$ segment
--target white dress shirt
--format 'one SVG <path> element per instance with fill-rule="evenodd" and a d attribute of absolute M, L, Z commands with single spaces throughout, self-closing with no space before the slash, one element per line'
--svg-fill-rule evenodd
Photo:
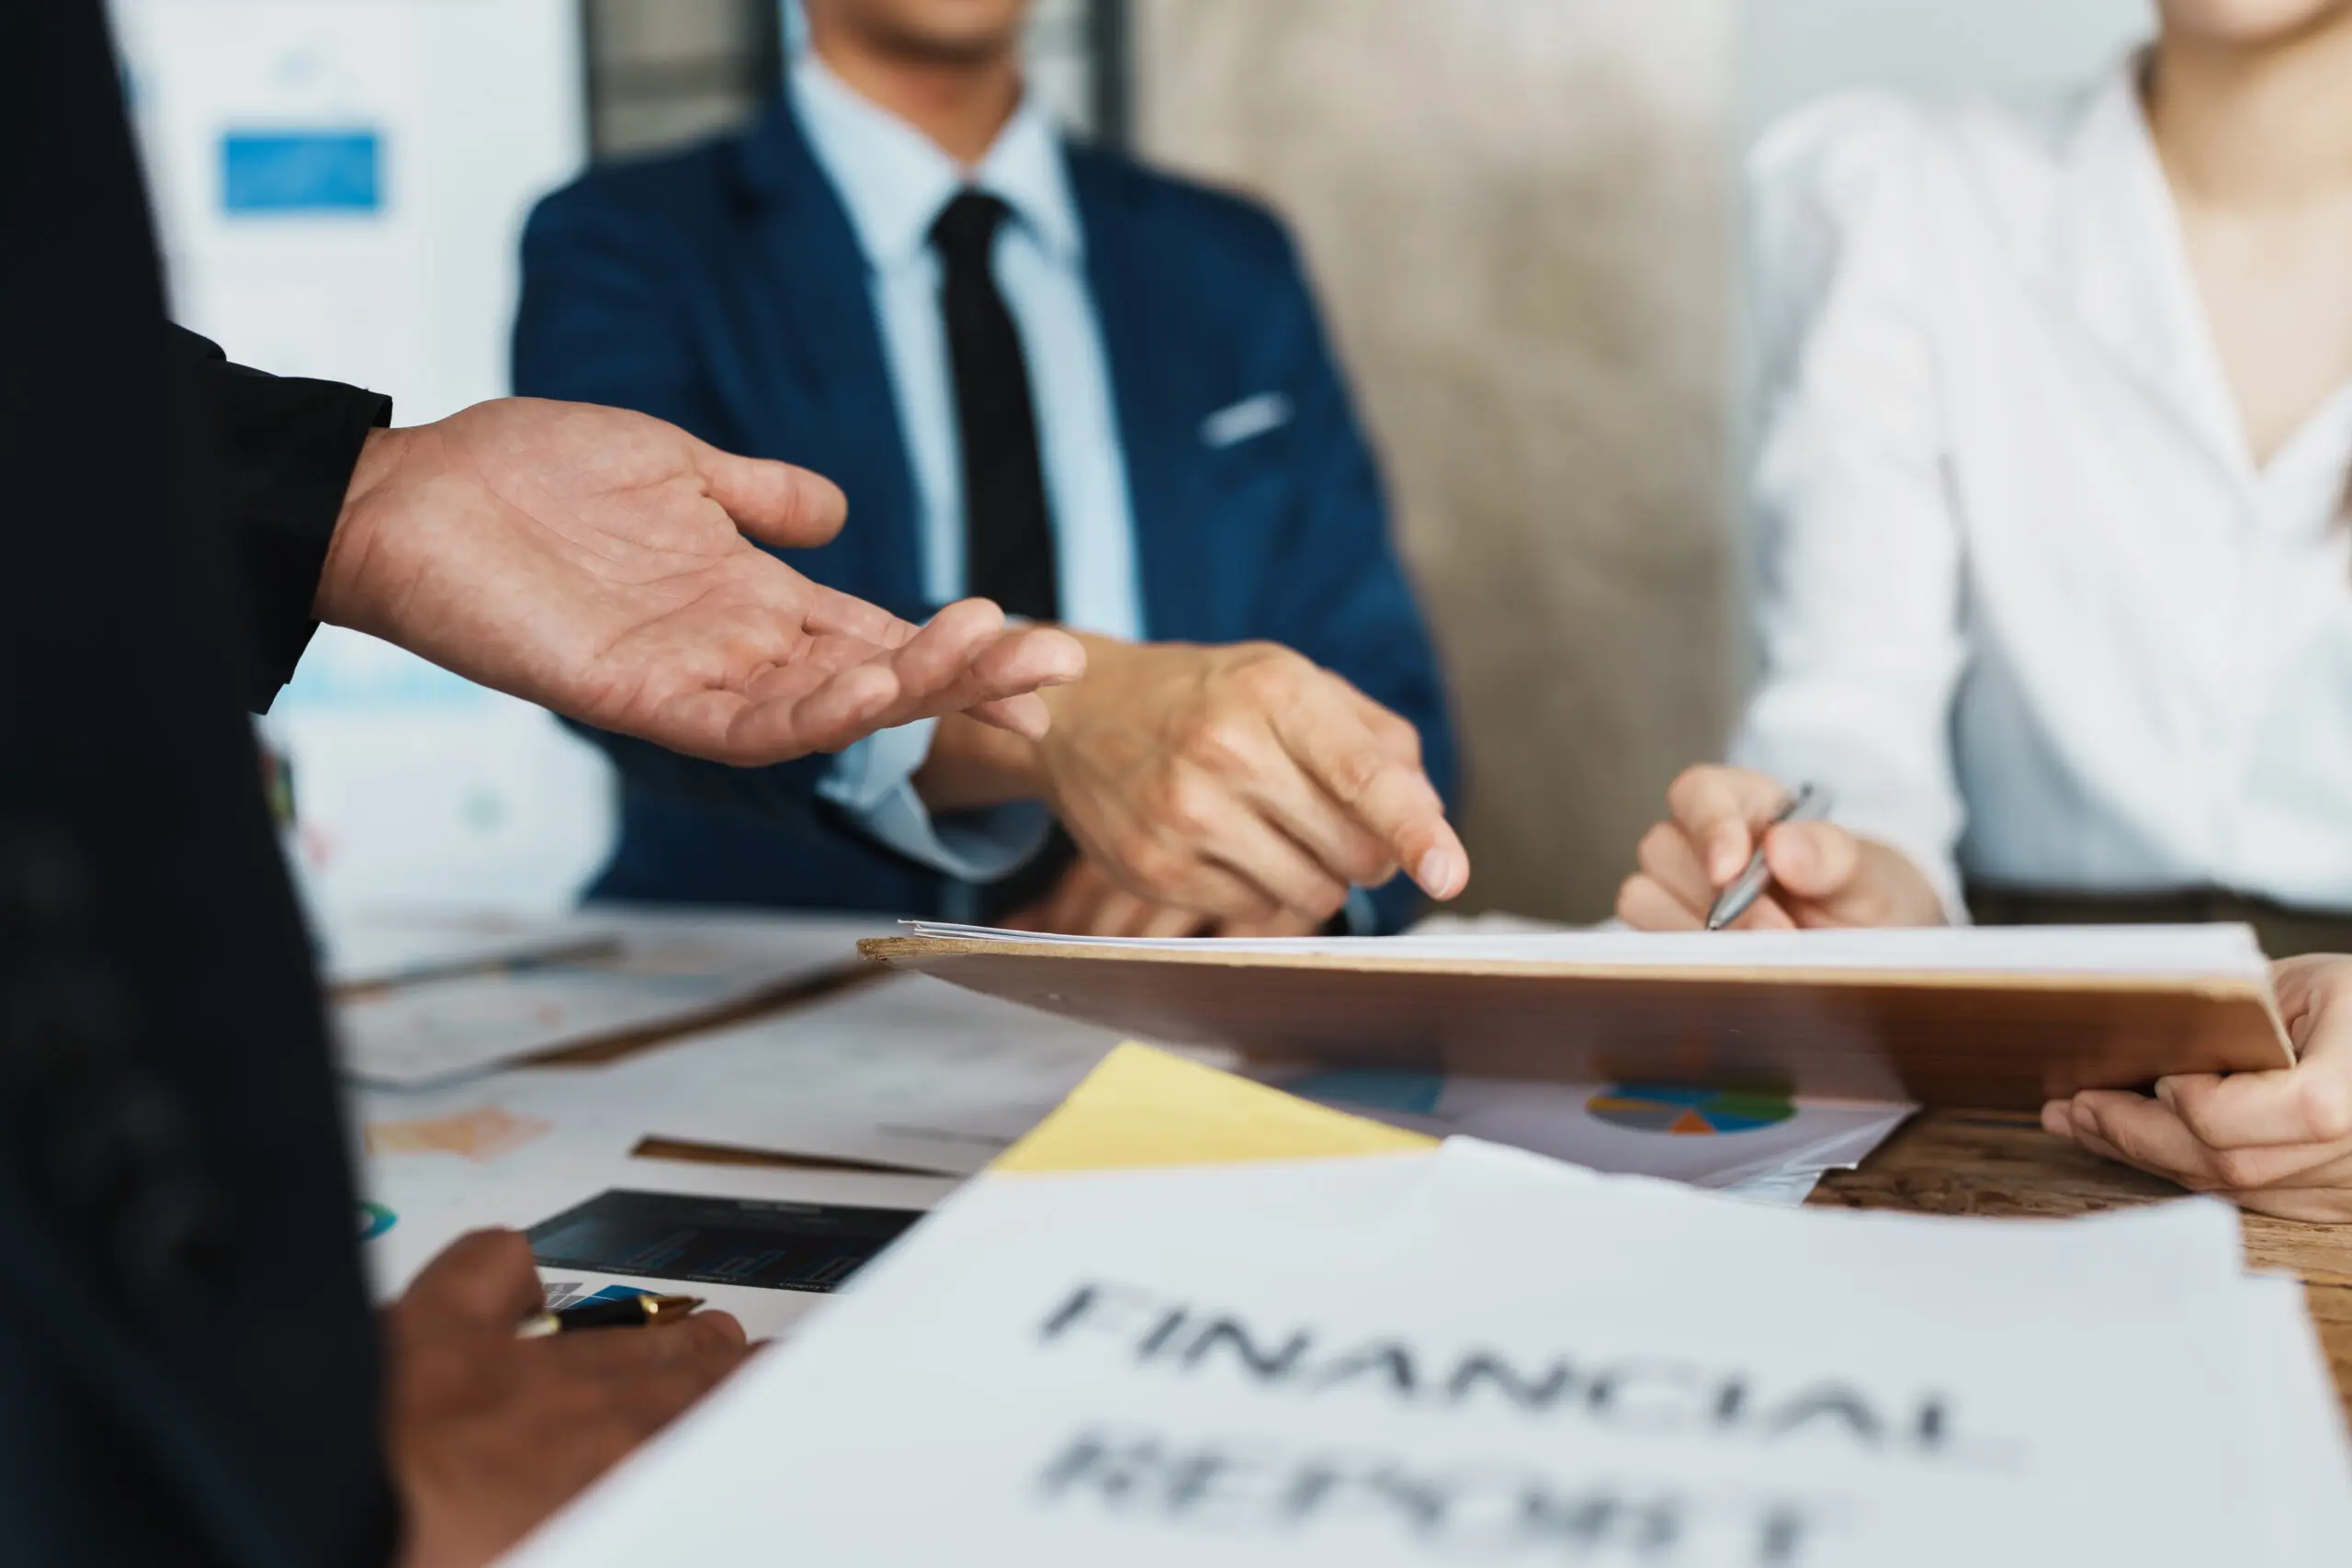
<path fill-rule="evenodd" d="M 994 241 L 992 270 L 1022 340 L 1035 402 L 1063 625 L 1134 641 L 1144 635 L 1131 503 L 1105 350 L 1084 267 L 1083 239 L 1057 130 L 1034 94 L 1026 97 L 978 166 L 965 170 L 917 130 L 854 92 L 809 51 L 792 66 L 792 104 L 817 161 L 841 197 L 868 266 L 869 287 L 914 479 L 925 596 L 942 605 L 966 594 L 966 518 L 950 356 L 940 305 L 941 263 L 929 240 L 933 222 L 959 191 L 974 187 L 1001 198 L 1012 211 Z M 1047 819 L 1042 807 L 932 818 L 909 781 L 928 755 L 936 724 L 927 721 L 885 732 L 845 750 L 820 790 L 899 852 L 967 882 L 1003 876 L 1043 841 Z"/>
<path fill-rule="evenodd" d="M 1753 504 L 1762 678 L 1731 749 L 1735 761 L 1836 790 L 1839 820 L 1908 852 L 1958 915 L 1961 873 L 2025 887 L 2125 893 L 2211 886 L 2312 908 L 2352 908 L 2352 385 L 2331 399 L 2264 465 L 2252 457 L 2193 285 L 2177 220 L 2142 110 L 2134 62 L 2089 92 L 2041 106 L 1932 107 L 1880 96 L 1850 96 L 1801 111 L 1763 140 L 1750 167 L 1761 383 Z"/>

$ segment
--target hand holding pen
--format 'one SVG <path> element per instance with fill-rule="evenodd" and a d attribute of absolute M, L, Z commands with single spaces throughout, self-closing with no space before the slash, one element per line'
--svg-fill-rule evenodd
<path fill-rule="evenodd" d="M 544 1310 L 543 1288 L 527 1238 L 513 1231 L 478 1231 L 460 1238 L 431 1261 L 380 1320 L 385 1365 L 384 1447 L 401 1509 L 401 1562 L 407 1568 L 490 1562 L 728 1376 L 749 1353 L 741 1325 L 724 1312 L 655 1313 L 655 1328 L 518 1337 L 516 1326 Z"/>
<path fill-rule="evenodd" d="M 1807 782 L 1785 798 L 1756 840 L 1754 849 L 1737 875 L 1726 885 L 1709 908 L 1704 927 L 1711 931 L 1725 930 L 1749 912 L 1765 893 L 1772 879 L 1766 850 L 1775 829 L 1789 823 L 1826 818 L 1831 801 L 1826 789 Z M 1715 875 L 1727 860 L 1722 857 L 1711 857 L 1709 872 Z"/>
<path fill-rule="evenodd" d="M 1691 769 L 1676 780 L 1668 793 L 1669 818 L 1652 827 L 1638 846 L 1639 870 L 1621 886 L 1616 913 L 1630 925 L 1643 930 L 1782 930 L 1800 928 L 1942 924 L 1943 907 L 1924 874 L 1900 852 L 1821 819 L 1831 805 L 1826 788 L 1785 784 L 1754 771 L 1713 765 Z"/>

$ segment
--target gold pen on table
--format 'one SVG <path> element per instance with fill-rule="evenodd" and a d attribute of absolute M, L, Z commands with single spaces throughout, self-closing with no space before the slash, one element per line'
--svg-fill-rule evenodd
<path fill-rule="evenodd" d="M 1706 917 L 1706 929 L 1711 931 L 1723 930 L 1746 913 L 1760 897 L 1770 880 L 1763 842 L 1771 829 L 1792 821 L 1818 819 L 1828 815 L 1831 799 L 1828 789 L 1812 783 L 1804 783 L 1786 800 L 1758 837 L 1748 863 L 1717 897 Z"/>
<path fill-rule="evenodd" d="M 542 1312 L 525 1321 L 517 1329 L 517 1337 L 537 1337 L 595 1328 L 643 1326 L 688 1314 L 704 1304 L 703 1298 L 647 1292 L 618 1298 L 600 1297 L 576 1303 L 554 1312 Z"/>

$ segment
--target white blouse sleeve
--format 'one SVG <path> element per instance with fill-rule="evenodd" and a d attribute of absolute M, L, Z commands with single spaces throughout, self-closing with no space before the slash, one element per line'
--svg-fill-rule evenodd
<path fill-rule="evenodd" d="M 1905 852 L 1931 880 L 1951 918 L 1965 919 L 1953 853 L 1964 819 L 1951 752 L 1951 704 L 1967 659 L 1961 624 L 1962 547 L 1947 482 L 1937 374 L 1927 318 L 1935 302 L 1925 274 L 1935 241 L 1919 190 L 1934 175 L 1932 130 L 1913 111 L 1889 98 L 1852 96 L 1801 111 L 1765 137 L 1750 164 L 1751 263 L 1758 338 L 1757 448 L 1750 497 L 1760 680 L 1730 747 L 1733 761 L 1789 781 L 1815 780 L 1834 791 L 1836 821 Z"/>

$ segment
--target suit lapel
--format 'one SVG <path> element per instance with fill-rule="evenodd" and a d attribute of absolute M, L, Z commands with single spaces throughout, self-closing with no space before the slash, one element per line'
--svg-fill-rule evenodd
<path fill-rule="evenodd" d="M 913 481 L 863 258 L 845 210 L 806 145 L 788 100 L 780 98 L 742 143 L 752 272 L 743 290 L 750 330 L 743 351 L 755 374 L 770 381 L 749 400 L 754 409 L 806 411 L 762 434 L 775 440 L 774 452 L 833 478 L 851 497 L 851 519 L 841 538 L 820 555 L 839 556 L 847 570 L 828 570 L 822 575 L 906 615 L 924 613 Z"/>
<path fill-rule="evenodd" d="M 1071 184 L 1085 235 L 1086 268 L 1102 333 L 1120 436 L 1125 449 L 1147 638 L 1194 639 L 1213 637 L 1210 546 L 1199 529 L 1208 511 L 1196 491 L 1198 434 L 1190 416 L 1163 313 L 1169 291 L 1158 288 L 1150 243 L 1128 186 L 1116 167 L 1080 152 L 1069 157 Z"/>

